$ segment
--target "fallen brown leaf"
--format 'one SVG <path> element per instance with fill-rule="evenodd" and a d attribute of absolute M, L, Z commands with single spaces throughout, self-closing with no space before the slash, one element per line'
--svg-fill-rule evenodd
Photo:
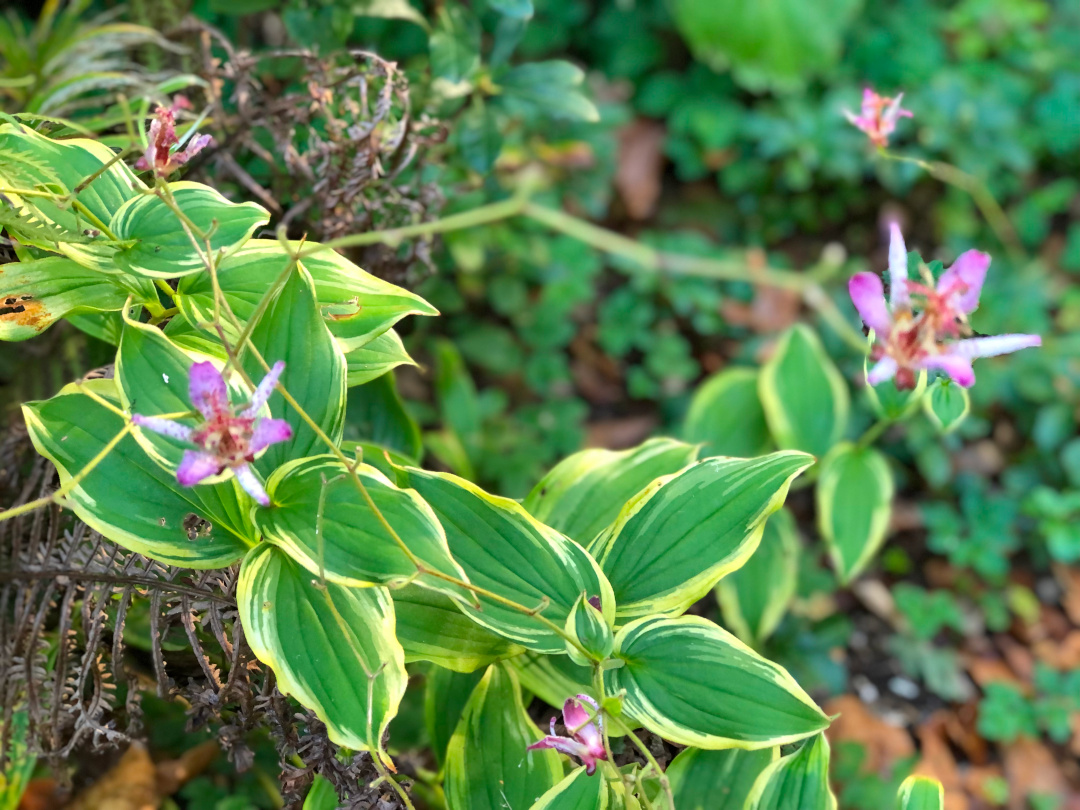
<path fill-rule="evenodd" d="M 78 794 L 65 806 L 65 810 L 156 810 L 160 805 L 161 798 L 157 790 L 157 770 L 145 746 L 134 742 L 115 765 L 94 783 Z"/>
<path fill-rule="evenodd" d="M 1054 576 L 1064 592 L 1061 603 L 1067 615 L 1074 625 L 1080 627 L 1080 567 L 1064 565 L 1056 562 L 1053 566 Z"/>
<path fill-rule="evenodd" d="M 914 769 L 915 773 L 935 778 L 942 783 L 945 794 L 945 810 L 969 810 L 969 799 L 964 789 L 964 784 L 954 756 L 946 740 L 947 713 L 941 710 L 931 715 L 916 731 L 920 746 L 920 758 Z"/>
<path fill-rule="evenodd" d="M 823 708 L 827 715 L 840 715 L 825 732 L 833 746 L 840 742 L 856 742 L 864 748 L 866 758 L 863 763 L 863 773 L 875 773 L 886 778 L 897 761 L 915 753 L 913 741 L 907 730 L 886 722 L 873 712 L 856 695 L 842 695 L 827 702 Z"/>
<path fill-rule="evenodd" d="M 643 119 L 638 119 L 623 127 L 619 132 L 619 149 L 614 183 L 625 205 L 628 216 L 632 219 L 641 220 L 649 218 L 654 211 L 661 192 L 663 167 L 665 162 L 663 147 L 666 131 L 665 126 L 659 122 Z"/>
<path fill-rule="evenodd" d="M 654 415 L 646 415 L 626 417 L 590 423 L 586 425 L 586 446 L 619 449 L 629 448 L 640 443 L 658 426 L 658 420 Z"/>
<path fill-rule="evenodd" d="M 1027 799 L 1033 793 L 1056 795 L 1065 798 L 1069 791 L 1069 786 L 1052 752 L 1039 741 L 1025 738 L 1021 738 L 1004 747 L 1003 759 L 1004 771 L 1010 790 L 1008 806 L 1009 810 L 1025 810 L 1028 806 Z"/>

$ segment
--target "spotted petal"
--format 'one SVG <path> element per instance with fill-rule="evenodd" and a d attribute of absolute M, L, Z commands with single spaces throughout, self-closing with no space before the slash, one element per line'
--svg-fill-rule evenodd
<path fill-rule="evenodd" d="M 887 306 L 882 282 L 876 274 L 868 272 L 862 272 L 853 276 L 849 281 L 849 294 L 864 323 L 874 330 L 879 340 L 884 340 L 891 330 L 892 321 Z"/>
<path fill-rule="evenodd" d="M 284 361 L 278 360 L 264 377 L 254 392 L 248 407 L 243 413 L 244 416 L 255 416 L 258 412 L 269 399 L 285 367 Z"/>
<path fill-rule="evenodd" d="M 896 361 L 889 357 L 884 357 L 875 364 L 870 370 L 867 375 L 867 384 L 874 386 L 893 378 L 896 374 L 898 370 L 898 365 Z"/>
<path fill-rule="evenodd" d="M 209 421 L 219 414 L 229 411 L 229 404 L 226 383 L 217 368 L 211 362 L 200 362 L 192 365 L 189 374 L 189 397 L 194 407 Z"/>
<path fill-rule="evenodd" d="M 255 427 L 250 444 L 251 453 L 258 453 L 266 447 L 275 443 L 286 441 L 292 437 L 292 429 L 287 421 L 279 419 L 263 418 L 258 421 Z"/>
<path fill-rule="evenodd" d="M 975 378 L 970 359 L 953 353 L 946 352 L 941 354 L 928 357 L 919 362 L 919 367 L 928 370 L 935 369 L 943 371 L 959 385 L 966 388 L 974 386 Z"/>
<path fill-rule="evenodd" d="M 1041 336 L 1029 334 L 1006 334 L 966 339 L 956 342 L 949 347 L 949 353 L 968 359 L 997 356 L 1014 352 L 1022 349 L 1042 346 Z"/>
<path fill-rule="evenodd" d="M 183 441 L 192 441 L 193 429 L 172 420 L 139 414 L 132 414 L 132 421 L 137 426 L 148 429 L 163 435 Z"/>
<path fill-rule="evenodd" d="M 938 292 L 946 292 L 952 289 L 963 290 L 955 298 L 957 309 L 966 315 L 977 308 L 983 285 L 991 259 L 989 254 L 975 250 L 969 250 L 960 255 L 952 266 L 942 274 L 937 286 Z"/>
<path fill-rule="evenodd" d="M 890 239 L 888 265 L 890 280 L 890 303 L 894 313 L 898 308 L 910 308 L 910 298 L 907 283 L 908 279 L 907 250 L 899 225 L 894 221 L 890 225 Z"/>
<path fill-rule="evenodd" d="M 183 486 L 194 486 L 203 480 L 219 473 L 222 468 L 220 461 L 211 454 L 188 450 L 184 452 L 176 473 L 178 482 Z"/>
<path fill-rule="evenodd" d="M 233 468 L 237 480 L 243 489 L 262 506 L 270 506 L 270 500 L 262 484 L 249 464 L 242 464 Z"/>

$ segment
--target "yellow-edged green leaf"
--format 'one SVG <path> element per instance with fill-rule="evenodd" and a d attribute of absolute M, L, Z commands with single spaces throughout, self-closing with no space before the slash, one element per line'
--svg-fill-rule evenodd
<path fill-rule="evenodd" d="M 0 123 L 0 182 L 5 188 L 5 196 L 19 212 L 34 221 L 60 229 L 73 236 L 84 236 L 86 240 L 53 242 L 35 239 L 31 231 L 13 230 L 12 234 L 26 244 L 58 251 L 85 266 L 107 272 L 116 270 L 111 258 L 117 247 L 102 234 L 86 236 L 87 231 L 98 232 L 126 202 L 141 196 L 146 187 L 121 160 L 102 170 L 116 155 L 109 147 L 89 139 L 54 140 L 21 125 Z M 81 206 L 61 205 L 47 197 L 18 195 L 8 189 L 43 189 L 66 194 L 100 170 L 100 175 L 81 190 L 76 198 Z"/>
<path fill-rule="evenodd" d="M 816 493 L 819 529 L 828 546 L 838 576 L 844 585 L 860 574 L 886 539 L 895 488 L 886 458 L 874 448 L 860 448 L 851 443 L 841 443 L 822 462 Z"/>
<path fill-rule="evenodd" d="M 768 519 L 758 548 L 742 567 L 717 584 L 716 593 L 725 621 L 744 642 L 757 647 L 770 636 L 782 619 L 796 593 L 801 546 L 794 517 L 785 509 L 781 509 Z"/>
<path fill-rule="evenodd" d="M 701 455 L 718 456 L 753 457 L 767 451 L 772 443 L 758 391 L 759 371 L 748 368 L 732 368 L 723 370 L 704 381 L 695 392 L 688 411 L 683 432 L 687 441 L 704 445 Z"/>
<path fill-rule="evenodd" d="M 302 262 L 314 281 L 318 301 L 330 329 L 346 352 L 362 346 L 408 315 L 437 315 L 438 311 L 419 296 L 369 274 L 335 251 L 322 250 L 306 256 Z M 222 292 L 238 319 L 245 321 L 251 317 L 265 292 L 279 279 L 291 259 L 277 240 L 252 239 L 221 263 L 217 272 Z M 177 304 L 190 323 L 209 322 L 213 312 L 213 287 L 208 273 L 184 277 L 178 284 Z M 289 242 L 291 250 L 301 248 L 300 242 Z M 307 242 L 303 246 L 309 248 L 315 243 Z"/>
<path fill-rule="evenodd" d="M 250 344 L 270 367 L 279 360 L 286 363 L 278 383 L 289 392 L 303 410 L 336 445 L 340 443 L 344 426 L 346 393 L 345 358 L 320 317 L 312 280 L 301 263 L 294 268 L 283 287 L 271 299 L 251 333 Z M 290 440 L 270 445 L 255 466 L 265 477 L 286 461 L 329 451 L 325 443 L 280 392 L 275 390 L 268 402 L 270 416 L 288 421 L 293 430 Z M 251 380 L 257 384 L 267 371 L 250 351 L 244 351 L 242 363 Z"/>
<path fill-rule="evenodd" d="M 397 390 L 395 374 L 387 373 L 349 392 L 346 413 L 346 438 L 385 447 L 415 460 L 419 459 L 423 450 L 419 425 L 407 410 L 403 401 Z M 418 466 L 415 461 L 400 466 Z M 375 461 L 367 460 L 371 463 L 378 465 Z"/>
<path fill-rule="evenodd" d="M 630 623 L 617 634 L 613 656 L 624 660 L 624 665 L 604 672 L 609 695 L 625 688 L 624 711 L 654 733 L 679 744 L 709 749 L 733 748 L 758 749 L 792 742 L 822 731 L 830 722 L 786 670 L 754 652 L 728 632 L 701 617 L 686 616 L 678 618 L 646 618 Z"/>
<path fill-rule="evenodd" d="M 837 803 L 829 785 L 829 745 L 823 733 L 806 742 L 799 750 L 770 764 L 757 778 L 745 804 L 745 810 L 836 810 Z"/>
<path fill-rule="evenodd" d="M 339 798 L 336 790 L 330 781 L 317 773 L 305 799 L 302 810 L 337 810 L 339 803 Z"/>
<path fill-rule="evenodd" d="M 130 292 L 117 282 L 117 276 L 110 276 L 82 266 L 67 257 L 56 256 L 25 262 L 16 262 L 0 265 L 0 340 L 19 341 L 34 337 L 65 316 L 97 311 L 114 311 L 122 309 Z"/>
<path fill-rule="evenodd" d="M 265 543 L 252 550 L 244 560 L 237 588 L 237 603 L 247 642 L 260 660 L 275 671 L 278 688 L 315 712 L 326 725 L 330 740 L 354 750 L 381 752 L 381 740 L 387 725 L 396 713 L 408 681 L 402 649 L 395 636 L 395 615 L 388 591 L 382 587 L 350 588 L 329 583 L 321 589 L 309 574 L 279 549 Z"/>
<path fill-rule="evenodd" d="M 677 472 L 697 458 L 697 447 L 672 439 L 655 438 L 629 450 L 588 449 L 569 456 L 557 465 L 536 485 L 523 502 L 525 509 L 537 519 L 583 544 L 588 544 L 600 532 L 616 519 L 623 504 L 656 478 Z"/>
<path fill-rule="evenodd" d="M 446 473 L 436 473 L 409 467 L 398 471 L 399 484 L 413 487 L 432 508 L 445 530 L 451 554 L 464 570 L 472 584 L 529 608 L 562 627 L 580 593 L 600 597 L 605 620 L 613 622 L 615 606 L 611 586 L 592 557 L 573 541 L 534 519 L 515 501 L 491 495 L 468 481 Z M 530 615 L 480 595 L 481 611 L 462 603 L 462 609 L 477 622 L 523 646 L 541 652 L 564 653 L 564 639 Z"/>
<path fill-rule="evenodd" d="M 400 337 L 395 330 L 390 329 L 346 354 L 348 387 L 360 386 L 386 374 L 401 365 L 417 365 L 405 349 Z"/>
<path fill-rule="evenodd" d="M 520 681 L 524 687 L 553 707 L 561 709 L 568 698 L 593 690 L 591 668 L 576 664 L 568 655 L 547 655 L 527 651 L 520 655 L 507 660 L 507 664 L 515 669 Z"/>
<path fill-rule="evenodd" d="M 603 770 L 590 776 L 586 772 L 584 767 L 579 767 L 572 772 L 551 788 L 532 805 L 530 810 L 614 810 L 622 804 L 614 800 Z"/>
<path fill-rule="evenodd" d="M 311 573 L 342 585 L 355 586 L 400 584 L 417 576 L 417 566 L 383 524 L 385 520 L 412 554 L 428 569 L 462 581 L 466 575 L 451 557 L 441 525 L 426 503 L 412 490 L 398 488 L 374 467 L 362 463 L 355 471 L 377 511 L 373 509 L 355 485 L 344 464 L 332 456 L 324 455 L 287 462 L 275 470 L 266 483 L 273 508 L 253 510 L 253 520 L 264 539 L 284 550 Z M 417 579 L 418 583 L 443 592 L 467 597 L 467 590 L 425 573 Z"/>
<path fill-rule="evenodd" d="M 448 745 L 474 689 L 484 675 L 484 669 L 462 674 L 439 666 L 431 666 L 425 677 L 425 697 L 424 701 L 425 723 L 432 751 L 439 766 L 444 762 Z"/>
<path fill-rule="evenodd" d="M 392 590 L 397 618 L 397 635 L 404 649 L 407 661 L 430 661 L 442 667 L 459 672 L 471 672 L 499 660 L 521 654 L 523 648 L 475 622 L 460 610 L 457 603 L 445 595 L 414 585 Z"/>
<path fill-rule="evenodd" d="M 448 810 L 504 810 L 508 808 L 528 808 L 563 778 L 563 768 L 559 755 L 552 750 L 527 751 L 527 746 L 539 740 L 544 735 L 532 721 L 523 706 L 517 680 L 513 672 L 499 666 L 491 666 L 476 686 L 447 749 L 445 792 Z"/>
<path fill-rule="evenodd" d="M 897 797 L 896 810 L 944 810 L 944 791 L 942 783 L 932 778 L 917 775 L 913 775 L 905 779 L 898 791 Z"/>
<path fill-rule="evenodd" d="M 656 614 L 678 615 L 707 593 L 722 577 L 742 566 L 758 545 L 765 520 L 782 505 L 792 480 L 812 463 L 812 458 L 800 452 L 783 451 L 752 459 L 712 458 L 700 461 L 680 472 L 656 480 L 626 504 L 616 521 L 595 539 L 589 548 L 613 586 L 620 621 Z"/>
<path fill-rule="evenodd" d="M 970 410 L 970 398 L 966 389 L 956 384 L 947 378 L 939 378 L 929 388 L 922 400 L 924 410 L 930 420 L 941 433 L 948 433 L 956 429 L 967 416 Z"/>
<path fill-rule="evenodd" d="M 153 462 L 131 435 L 126 437 L 66 495 L 66 504 L 89 526 L 125 548 L 167 564 L 200 569 L 224 567 L 240 559 L 248 546 L 226 528 L 236 518 L 207 508 L 207 504 L 219 504 L 235 491 L 233 482 L 190 488 L 180 487 L 174 476 Z M 53 399 L 23 404 L 23 415 L 36 450 L 55 464 L 64 487 L 124 429 L 124 420 L 73 385 L 66 386 Z M 94 380 L 81 384 L 97 395 L 116 404 L 119 399 L 113 380 Z M 214 495 L 212 491 L 227 488 L 230 492 L 223 498 Z M 189 539 L 188 526 L 201 529 Z M 209 529 L 191 517 L 210 521 Z"/>
<path fill-rule="evenodd" d="M 759 395 L 770 431 L 780 447 L 805 451 L 819 457 L 824 455 L 843 435 L 847 425 L 850 404 L 847 384 L 824 349 L 815 333 L 807 326 L 798 323 L 782 336 L 773 355 L 763 368 L 759 380 Z"/>
<path fill-rule="evenodd" d="M 114 213 L 108 227 L 119 240 L 134 240 L 135 245 L 117 251 L 114 258 L 118 266 L 131 273 L 152 278 L 174 278 L 205 271 L 205 265 L 179 218 L 157 194 L 146 194 L 131 199 Z M 187 181 L 180 181 L 169 184 L 177 205 L 196 227 L 209 234 L 210 247 L 214 255 L 231 253 L 250 238 L 256 229 L 269 221 L 269 212 L 253 202 L 233 203 L 209 186 Z"/>
<path fill-rule="evenodd" d="M 742 810 L 746 799 L 756 779 L 763 770 L 779 757 L 779 748 L 774 747 L 751 751 L 739 749 L 711 750 L 688 747 L 677 755 L 666 771 L 678 810 Z"/>

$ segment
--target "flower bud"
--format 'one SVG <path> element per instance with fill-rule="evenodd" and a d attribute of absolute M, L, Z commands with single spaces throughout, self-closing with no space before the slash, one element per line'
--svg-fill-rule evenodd
<path fill-rule="evenodd" d="M 577 639 L 588 655 L 583 657 L 581 650 L 568 642 L 566 646 L 571 660 L 582 666 L 589 666 L 595 662 L 601 662 L 611 654 L 614 644 L 612 629 L 602 614 L 598 596 L 589 597 L 583 592 L 569 613 L 565 627 L 567 634 Z"/>

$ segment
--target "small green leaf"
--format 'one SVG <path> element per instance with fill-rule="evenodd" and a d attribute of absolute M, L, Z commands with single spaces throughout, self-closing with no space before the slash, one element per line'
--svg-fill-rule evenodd
<path fill-rule="evenodd" d="M 507 17 L 526 20 L 532 18 L 534 11 L 532 0 L 488 0 L 490 7 L 499 13 Z"/>
<path fill-rule="evenodd" d="M 781 509 L 767 520 L 759 547 L 742 567 L 722 580 L 716 585 L 716 594 L 723 611 L 725 621 L 746 644 L 758 647 L 770 636 L 782 619 L 796 593 L 797 587 L 800 545 L 795 519 L 787 509 Z"/>
<path fill-rule="evenodd" d="M 530 810 L 612 810 L 623 805 L 614 801 L 610 795 L 610 786 L 602 773 L 589 776 L 584 767 L 578 767 L 545 793 L 531 806 Z"/>
<path fill-rule="evenodd" d="M 120 275 L 108 275 L 82 266 L 69 258 L 55 256 L 26 262 L 16 262 L 0 265 L 0 340 L 21 341 L 38 335 L 58 320 L 70 315 L 99 311 L 117 311 L 122 309 L 131 291 L 120 283 Z M 145 280 L 127 276 L 125 280 L 137 287 Z M 157 301 L 152 289 L 142 291 Z"/>
<path fill-rule="evenodd" d="M 5 810 L 17 810 L 22 807 L 21 800 L 30 783 L 38 758 L 31 745 L 29 731 L 30 719 L 29 712 L 25 709 L 19 708 L 11 712 L 9 721 L 0 727 L 6 740 L 5 751 L 6 760 L 4 769 L 0 776 L 0 809 Z"/>
<path fill-rule="evenodd" d="M 828 726 L 828 719 L 785 669 L 754 652 L 720 627 L 700 617 L 688 616 L 673 619 L 654 617 L 637 620 L 623 627 L 616 637 L 614 656 L 626 661 L 623 667 L 606 670 L 604 675 L 609 695 L 625 689 L 625 712 L 653 732 L 676 743 L 710 749 L 736 748 L 759 749 L 790 743 L 816 733 Z"/>
<path fill-rule="evenodd" d="M 666 770 L 678 810 L 741 810 L 754 782 L 760 773 L 779 756 L 779 749 L 775 747 L 751 751 L 734 748 L 723 750 L 707 750 L 692 747 L 683 749 Z"/>
<path fill-rule="evenodd" d="M 499 660 L 520 654 L 523 648 L 492 632 L 474 621 L 462 612 L 456 603 L 445 595 L 413 585 L 392 590 L 397 616 L 397 635 L 404 648 L 407 661 L 428 661 L 457 672 L 471 672 Z"/>
<path fill-rule="evenodd" d="M 477 173 L 486 174 L 494 166 L 502 148 L 503 140 L 497 121 L 490 107 L 473 107 L 459 118 L 457 132 L 457 137 L 463 159 L 468 167 Z"/>
<path fill-rule="evenodd" d="M 417 365 L 405 349 L 400 337 L 395 330 L 390 329 L 359 347 L 348 352 L 345 356 L 347 367 L 347 383 L 349 387 L 360 386 L 386 374 L 401 365 Z"/>
<path fill-rule="evenodd" d="M 589 549 L 613 585 L 620 621 L 656 614 L 678 615 L 703 596 L 724 576 L 742 566 L 758 546 L 766 518 L 782 506 L 792 480 L 813 462 L 805 453 L 783 451 L 752 459 L 708 458 L 679 472 L 656 480 L 625 505 L 617 520 L 591 543 Z"/>
<path fill-rule="evenodd" d="M 553 750 L 527 750 L 527 746 L 539 740 L 544 735 L 529 717 L 522 703 L 517 680 L 512 672 L 498 666 L 491 666 L 475 688 L 449 745 L 447 753 L 445 791 L 448 810 L 504 810 L 508 808 L 527 808 L 563 778 L 563 768 L 559 755 Z"/>
<path fill-rule="evenodd" d="M 836 446 L 822 462 L 816 493 L 819 529 L 828 546 L 839 579 L 844 585 L 856 577 L 872 559 L 884 541 L 888 530 L 894 492 L 894 482 L 885 457 L 874 448 L 861 448 L 846 442 Z"/>
<path fill-rule="evenodd" d="M 915 389 L 897 389 L 894 380 L 888 380 L 875 386 L 866 385 L 864 389 L 876 415 L 880 418 L 899 421 L 910 415 L 923 400 L 927 385 L 927 375 L 925 371 L 919 373 Z M 869 356 L 864 364 L 864 377 L 868 370 Z"/>
<path fill-rule="evenodd" d="M 764 769 L 755 782 L 745 805 L 745 810 L 836 810 L 837 803 L 829 785 L 829 769 L 830 749 L 824 734 L 820 734 L 807 742 L 797 751 L 774 762 Z"/>
<path fill-rule="evenodd" d="M 454 2 L 448 2 L 440 9 L 435 28 L 430 38 L 430 57 L 432 74 L 436 77 L 455 84 L 470 80 L 480 65 L 481 28 L 473 12 Z"/>
<path fill-rule="evenodd" d="M 451 555 L 462 566 L 472 584 L 535 611 L 561 628 L 580 594 L 599 596 L 606 621 L 613 622 L 615 607 L 611 586 L 593 559 L 576 543 L 531 517 L 517 502 L 489 494 L 470 482 L 449 474 L 406 468 L 397 472 L 400 485 L 414 487 L 433 510 L 445 529 Z M 565 652 L 564 640 L 553 630 L 537 622 L 534 617 L 480 595 L 481 611 L 463 603 L 462 609 L 478 623 L 530 649 L 550 653 Z"/>
<path fill-rule="evenodd" d="M 430 30 L 430 26 L 422 13 L 407 0 L 352 0 L 351 7 L 353 12 L 356 16 L 406 20 L 417 24 L 426 31 Z"/>
<path fill-rule="evenodd" d="M 569 62 L 558 60 L 531 62 L 515 66 L 506 72 L 498 81 L 500 93 L 492 102 L 500 105 L 511 115 L 518 115 L 594 122 L 599 120 L 599 111 L 581 90 L 585 76 L 582 70 Z"/>
<path fill-rule="evenodd" d="M 346 390 L 345 373 L 345 357 L 320 316 L 313 281 L 301 263 L 290 274 L 284 286 L 273 296 L 252 330 L 249 344 L 269 366 L 283 360 L 286 366 L 278 382 L 296 399 L 299 405 L 333 443 L 340 444 L 344 425 Z M 261 475 L 267 476 L 288 460 L 314 455 L 327 451 L 327 445 L 292 405 L 287 403 L 282 393 L 276 389 L 269 398 L 268 405 L 271 417 L 288 421 L 293 430 L 289 440 L 271 445 L 255 464 Z M 256 386 L 267 372 L 254 353 L 245 349 L 241 358 L 244 369 Z"/>
<path fill-rule="evenodd" d="M 225 529 L 226 519 L 207 508 L 206 504 L 236 498 L 233 482 L 190 488 L 179 487 L 174 476 L 152 461 L 131 435 L 126 437 L 66 495 L 66 504 L 85 523 L 122 547 L 166 564 L 198 569 L 225 567 L 242 558 L 246 544 Z M 79 385 L 71 384 L 50 400 L 23 404 L 23 415 L 36 450 L 55 464 L 64 487 L 124 429 L 123 419 L 82 392 Z M 85 381 L 81 386 L 112 403 L 120 402 L 114 380 Z M 207 519 L 212 525 L 189 539 L 188 528 L 190 517 Z M 226 494 L 214 497 L 204 493 L 222 488 Z"/>
<path fill-rule="evenodd" d="M 575 603 L 567 619 L 565 627 L 566 632 L 571 638 L 575 638 L 587 653 L 587 657 L 570 642 L 566 642 L 566 650 L 571 660 L 582 666 L 590 666 L 594 662 L 604 661 L 611 653 L 614 643 L 614 639 L 611 627 L 597 608 L 587 601 L 583 593 Z"/>
<path fill-rule="evenodd" d="M 805 325 L 799 324 L 788 330 L 780 340 L 773 355 L 763 368 L 759 380 L 759 394 L 769 428 L 778 445 L 786 449 L 799 449 L 821 458 L 842 436 L 847 426 L 849 410 L 849 395 L 847 385 L 835 365 L 827 355 L 816 334 Z"/>
<path fill-rule="evenodd" d="M 730 368 L 707 379 L 695 392 L 687 415 L 683 433 L 688 442 L 705 444 L 702 453 L 706 456 L 722 455 L 740 457 L 753 457 L 766 452 L 772 443 L 758 391 L 758 371 L 746 368 Z"/>
<path fill-rule="evenodd" d="M 305 799 L 302 810 L 337 810 L 339 803 L 339 798 L 332 784 L 325 778 L 320 775 L 316 774 L 311 787 Z"/>
<path fill-rule="evenodd" d="M 276 469 L 266 483 L 273 508 L 254 510 L 253 520 L 265 540 L 285 550 L 291 557 L 315 575 L 343 585 L 358 587 L 402 583 L 417 576 L 417 566 L 386 528 L 384 519 L 416 559 L 430 570 L 461 581 L 466 576 L 451 557 L 442 528 L 429 507 L 411 490 L 399 489 L 374 468 L 364 463 L 355 470 L 375 508 L 361 495 L 343 464 L 329 455 L 290 461 Z M 466 590 L 424 573 L 418 580 L 421 585 L 458 596 L 467 596 Z"/>
<path fill-rule="evenodd" d="M 507 665 L 512 666 L 524 687 L 552 706 L 561 709 L 567 699 L 581 693 L 589 692 L 592 688 L 592 668 L 577 664 L 567 655 L 545 655 L 532 652 L 526 652 L 508 660 Z"/>
<path fill-rule="evenodd" d="M 346 408 L 346 425 L 345 434 L 347 438 L 373 443 L 417 460 L 423 451 L 419 426 L 405 408 L 404 403 L 397 390 L 395 375 L 389 372 L 363 385 L 355 388 L 349 392 Z M 366 458 L 369 463 L 379 466 L 378 462 Z M 412 462 L 411 466 L 419 466 Z"/>
<path fill-rule="evenodd" d="M 697 448 L 673 439 L 658 438 L 649 440 L 635 448 L 622 451 L 590 449 L 573 454 L 559 463 L 536 485 L 523 502 L 523 506 L 537 519 L 583 544 L 587 544 L 618 517 L 623 504 L 656 478 L 678 472 L 697 458 Z"/>
<path fill-rule="evenodd" d="M 945 378 L 939 378 L 930 387 L 922 401 L 924 409 L 930 420 L 941 433 L 953 432 L 964 420 L 970 411 L 970 398 L 966 389 Z"/>
<path fill-rule="evenodd" d="M 120 240 L 136 240 L 135 246 L 117 251 L 115 262 L 128 272 L 153 278 L 176 278 L 205 270 L 205 265 L 181 221 L 159 196 L 148 193 L 131 199 L 115 212 L 109 224 L 110 229 Z M 232 203 L 214 189 L 199 183 L 181 181 L 170 184 L 176 204 L 193 223 L 205 233 L 210 233 L 209 242 L 213 255 L 232 253 L 251 237 L 255 230 L 269 221 L 269 213 L 255 202 Z"/>
<path fill-rule="evenodd" d="M 484 669 L 466 673 L 460 673 L 438 666 L 431 666 L 425 677 L 425 698 L 424 702 L 425 724 L 433 753 L 437 763 L 441 766 L 445 760 L 448 745 L 474 689 L 484 675 Z"/>
<path fill-rule="evenodd" d="M 382 753 L 382 737 L 388 723 L 395 716 L 408 681 L 402 649 L 396 638 L 393 604 L 386 588 L 352 588 L 331 584 L 320 588 L 310 575 L 282 551 L 264 543 L 245 556 L 237 586 L 237 604 L 246 639 L 260 661 L 273 668 L 279 689 L 315 712 L 326 725 L 331 740 L 350 749 Z"/>
<path fill-rule="evenodd" d="M 897 796 L 896 810 L 944 810 L 944 791 L 942 783 L 926 776 L 913 775 L 906 778 L 899 788 Z"/>

